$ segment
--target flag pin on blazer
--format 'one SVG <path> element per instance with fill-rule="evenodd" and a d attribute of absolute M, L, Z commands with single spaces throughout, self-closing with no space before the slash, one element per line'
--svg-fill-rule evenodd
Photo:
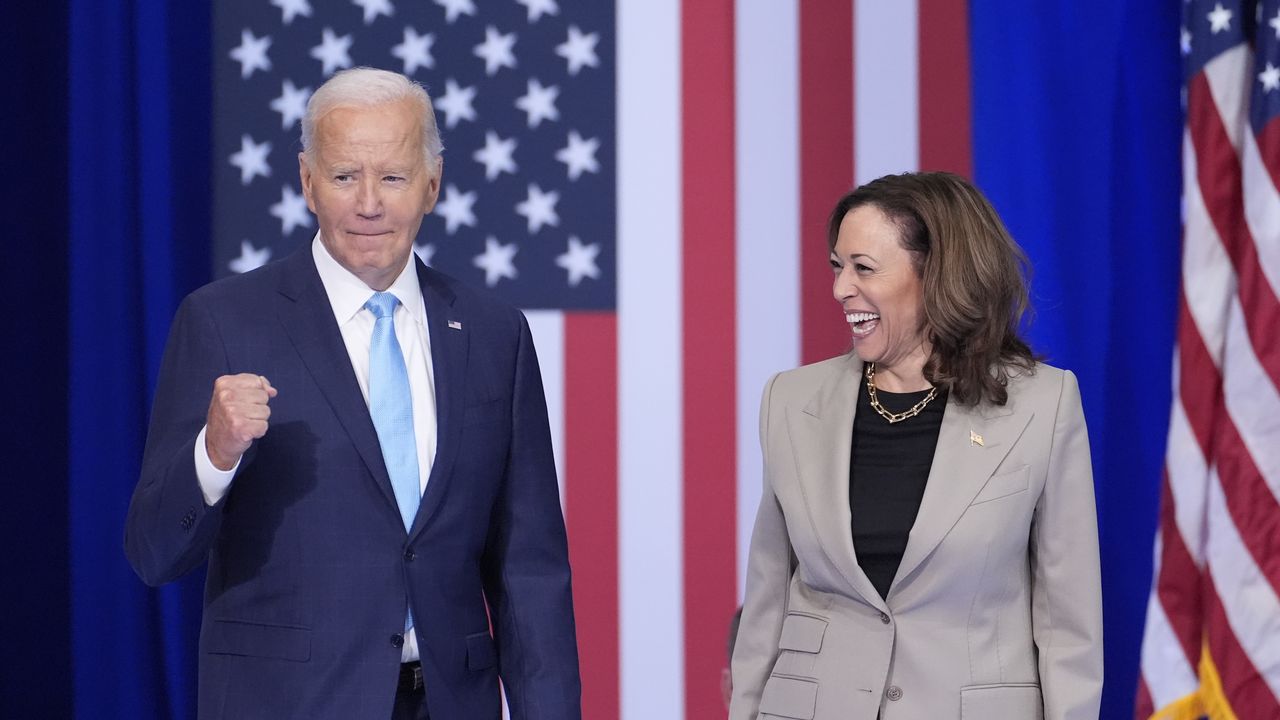
<path fill-rule="evenodd" d="M 456 330 L 462 330 L 462 323 L 451 319 L 448 323 L 448 328 Z"/>
<path fill-rule="evenodd" d="M 977 446 L 984 447 L 984 441 L 982 436 L 971 430 L 970 433 L 970 438 L 971 446 Z"/>

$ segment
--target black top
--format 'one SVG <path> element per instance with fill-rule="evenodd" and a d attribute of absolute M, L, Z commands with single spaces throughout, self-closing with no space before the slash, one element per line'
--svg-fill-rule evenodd
<path fill-rule="evenodd" d="M 947 395 L 943 390 L 916 416 L 891 424 L 871 406 L 864 375 L 860 389 L 853 429 L 850 475 L 850 503 L 853 542 L 859 564 L 881 596 L 886 597 L 901 560 L 924 493 L 946 405 Z M 877 388 L 878 401 L 890 413 L 905 411 L 924 398 L 929 392 L 891 393 Z"/>

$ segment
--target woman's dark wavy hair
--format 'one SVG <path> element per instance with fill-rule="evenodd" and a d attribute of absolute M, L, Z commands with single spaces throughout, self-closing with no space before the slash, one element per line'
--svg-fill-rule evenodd
<path fill-rule="evenodd" d="M 1033 371 L 1037 357 L 1019 333 L 1024 315 L 1030 310 L 1025 276 L 1029 270 L 1027 259 L 982 193 L 960 176 L 942 172 L 888 175 L 863 185 L 841 198 L 829 218 L 828 245 L 833 252 L 841 224 L 848 212 L 867 204 L 878 209 L 900 229 L 902 247 L 910 252 L 923 286 L 923 330 L 932 349 L 924 367 L 924 376 L 936 385 L 947 389 L 957 401 L 973 406 L 986 401 L 1003 406 L 1008 400 L 1007 384 L 1013 370 Z"/>

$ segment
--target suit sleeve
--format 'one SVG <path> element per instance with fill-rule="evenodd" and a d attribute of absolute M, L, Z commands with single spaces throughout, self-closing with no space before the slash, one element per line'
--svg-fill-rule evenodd
<path fill-rule="evenodd" d="M 499 658 L 499 668 L 513 720 L 580 719 L 581 694 L 566 534 L 561 509 L 544 394 L 539 368 L 528 324 L 521 314 L 512 403 L 512 436 L 502 492 L 492 516 L 490 535 L 483 560 L 486 598 L 489 603 Z"/>
<path fill-rule="evenodd" d="M 732 661 L 732 678 L 733 690 L 729 720 L 753 720 L 757 717 L 763 689 L 776 660 L 783 621 L 786 615 L 788 591 L 795 564 L 784 515 L 772 486 L 768 451 L 770 433 L 780 431 L 771 415 L 771 398 L 776 375 L 766 385 L 761 405 L 760 422 L 761 447 L 764 458 L 763 489 L 750 543 L 744 605 Z"/>
<path fill-rule="evenodd" d="M 1099 712 L 1103 678 L 1102 609 L 1097 521 L 1088 437 L 1076 378 L 1068 370 L 1064 376 L 1055 422 L 1046 483 L 1036 508 L 1031 537 L 1032 603 L 1033 632 L 1039 658 L 1039 669 L 1046 720 L 1096 720 Z"/>
<path fill-rule="evenodd" d="M 205 422 L 214 379 L 226 372 L 226 354 L 211 314 L 189 296 L 178 309 L 166 346 L 155 393 L 140 477 L 131 499 L 126 522 L 124 543 L 126 555 L 135 572 L 146 584 L 156 586 L 176 579 L 205 561 L 219 525 L 222 505 L 207 507 L 197 477 L 194 456 L 196 440 Z"/>

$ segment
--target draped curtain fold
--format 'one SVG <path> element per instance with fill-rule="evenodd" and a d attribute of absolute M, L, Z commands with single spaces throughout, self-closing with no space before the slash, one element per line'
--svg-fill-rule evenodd
<path fill-rule="evenodd" d="M 170 320 L 182 296 L 210 278 L 210 6 L 206 3 L 171 4 L 162 0 L 71 0 L 69 16 L 70 320 L 69 494 L 71 575 L 71 640 L 76 714 L 83 717 L 173 718 L 194 717 L 196 645 L 202 572 L 158 591 L 144 587 L 130 569 L 121 550 L 127 501 L 137 480 L 152 390 Z"/>

